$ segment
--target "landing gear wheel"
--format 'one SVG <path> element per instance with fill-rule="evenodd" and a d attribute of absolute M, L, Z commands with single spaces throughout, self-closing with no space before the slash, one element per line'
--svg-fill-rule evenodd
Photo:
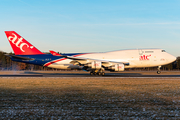
<path fill-rule="evenodd" d="M 158 66 L 158 69 L 157 74 L 160 74 L 162 72 L 160 70 L 161 66 Z"/>
<path fill-rule="evenodd" d="M 162 71 L 157 71 L 157 74 L 160 74 L 161 72 Z"/>
<path fill-rule="evenodd" d="M 103 76 L 106 74 L 103 72 L 100 74 Z"/>
<path fill-rule="evenodd" d="M 100 72 L 98 72 L 97 75 L 101 76 L 103 74 Z"/>
<path fill-rule="evenodd" d="M 90 72 L 90 75 L 93 76 L 95 74 L 92 72 Z"/>
<path fill-rule="evenodd" d="M 92 70 L 90 73 L 91 76 L 96 76 L 96 75 L 100 76 L 104 76 L 106 74 L 101 70 Z"/>
<path fill-rule="evenodd" d="M 95 72 L 93 72 L 93 75 L 97 75 L 97 73 Z"/>

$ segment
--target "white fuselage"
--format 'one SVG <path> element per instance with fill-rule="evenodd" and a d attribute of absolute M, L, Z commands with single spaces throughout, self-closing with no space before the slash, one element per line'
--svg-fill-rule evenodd
<path fill-rule="evenodd" d="M 89 53 L 80 55 L 79 57 L 83 58 L 87 58 L 92 59 L 101 60 L 115 62 L 129 63 L 130 64 L 124 67 L 126 68 L 131 68 L 146 67 L 150 67 L 159 66 L 163 65 L 168 64 L 176 60 L 176 59 L 177 58 L 172 55 L 165 52 L 164 50 L 160 49 L 137 49 L 135 50 L 124 50 L 116 51 L 101 53 Z M 69 63 L 73 60 L 69 59 L 60 58 L 64 60 L 61 60 L 49 65 L 48 67 L 63 69 L 65 69 L 78 68 L 79 66 L 71 64 Z"/>

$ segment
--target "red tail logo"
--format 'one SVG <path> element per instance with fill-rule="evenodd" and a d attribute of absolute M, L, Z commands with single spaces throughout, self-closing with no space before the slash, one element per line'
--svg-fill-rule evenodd
<path fill-rule="evenodd" d="M 8 39 L 15 54 L 16 55 L 31 55 L 40 54 L 44 54 L 36 48 L 23 38 L 15 32 L 13 31 L 5 31 L 6 35 Z"/>

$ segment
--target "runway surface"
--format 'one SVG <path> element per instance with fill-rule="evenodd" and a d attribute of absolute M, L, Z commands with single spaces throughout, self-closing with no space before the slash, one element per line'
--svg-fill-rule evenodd
<path fill-rule="evenodd" d="M 0 74 L 0 77 L 180 77 L 180 74 L 171 74 L 171 72 L 168 74 L 154 74 L 156 73 L 150 74 L 146 74 L 147 72 L 144 74 L 143 72 L 141 73 L 129 73 L 131 72 L 125 73 L 106 73 L 105 76 L 99 76 L 97 75 L 93 76 L 89 75 L 88 71 L 87 73 L 81 72 L 77 72 L 73 73 L 69 72 L 65 73 L 67 72 L 57 72 L 59 73 L 55 72 L 56 73 L 51 72 L 47 73 L 49 72 L 36 72 L 32 71 L 34 72 L 24 71 L 26 72 L 11 74 L 12 73 L 8 74 Z M 152 73 L 152 72 L 148 72 L 150 73 Z"/>

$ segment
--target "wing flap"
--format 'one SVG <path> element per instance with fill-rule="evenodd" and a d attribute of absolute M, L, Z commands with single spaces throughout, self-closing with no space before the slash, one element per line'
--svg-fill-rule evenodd
<path fill-rule="evenodd" d="M 101 62 L 103 66 L 111 66 L 117 64 L 123 64 L 128 66 L 129 64 L 129 62 L 127 61 L 121 62 L 111 61 L 100 59 L 85 58 L 81 57 L 66 56 L 61 56 L 69 59 L 72 59 L 74 61 L 71 61 L 71 64 L 79 64 L 77 63 L 81 64 L 85 64 L 95 61 L 100 61 Z"/>

